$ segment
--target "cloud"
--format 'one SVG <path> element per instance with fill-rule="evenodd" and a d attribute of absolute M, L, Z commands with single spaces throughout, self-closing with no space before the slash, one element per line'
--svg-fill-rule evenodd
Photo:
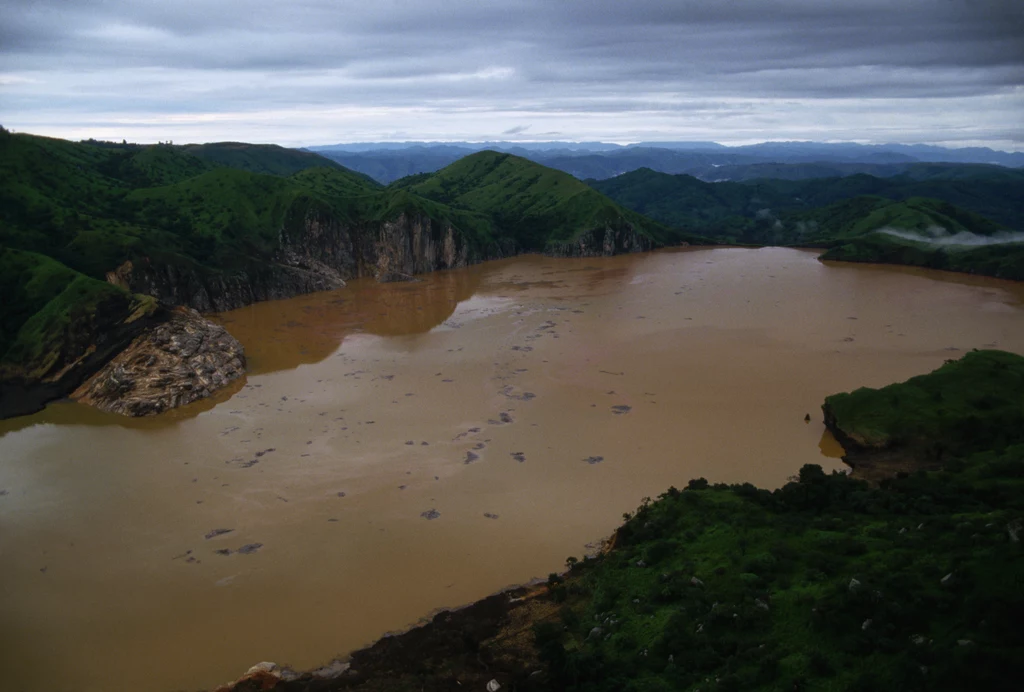
<path fill-rule="evenodd" d="M 530 128 L 529 124 L 524 126 L 516 126 L 508 129 L 501 132 L 502 135 L 508 135 L 506 136 L 517 135 L 523 133 Z"/>
<path fill-rule="evenodd" d="M 5 21 L 0 28 L 0 122 L 15 128 L 65 136 L 86 132 L 118 139 L 142 135 L 163 114 L 193 114 L 192 126 L 168 120 L 167 139 L 268 136 L 284 143 L 351 141 L 357 134 L 377 139 L 397 130 L 422 138 L 460 139 L 513 130 L 528 116 L 538 132 L 557 131 L 572 138 L 633 139 L 852 139 L 872 141 L 987 143 L 1024 150 L 1024 41 L 1024 9 L 1009 0 L 906 0 L 896 3 L 869 0 L 823 3 L 818 0 L 730 0 L 721 2 L 622 0 L 384 0 L 374 3 L 327 0 L 184 0 L 175 4 L 150 0 L 3 0 Z M 367 120 L 346 117 L 331 129 L 320 116 L 341 108 L 384 113 Z M 218 115 L 234 129 L 217 129 L 204 115 Z M 276 126 L 265 114 L 280 115 Z"/>

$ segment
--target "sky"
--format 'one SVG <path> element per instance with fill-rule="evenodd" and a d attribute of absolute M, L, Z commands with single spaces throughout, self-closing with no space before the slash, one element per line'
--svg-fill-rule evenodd
<path fill-rule="evenodd" d="M 195 142 L 236 140 L 297 146 L 366 141 L 716 141 L 728 144 L 791 140 L 924 143 L 1024 151 L 1024 0 L 359 0 L 0 0 L 0 123 L 8 129 L 71 139 Z"/>

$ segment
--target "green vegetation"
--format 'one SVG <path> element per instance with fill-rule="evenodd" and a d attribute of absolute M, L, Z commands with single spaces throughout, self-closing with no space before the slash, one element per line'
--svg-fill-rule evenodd
<path fill-rule="evenodd" d="M 949 361 L 934 372 L 878 389 L 864 388 L 827 397 L 824 408 L 843 433 L 865 446 L 880 447 L 900 445 L 909 448 L 916 456 L 932 456 L 937 448 L 956 456 L 963 456 L 990 449 L 1024 444 L 1024 357 L 1001 351 L 985 350 L 968 352 L 962 359 Z"/>
<path fill-rule="evenodd" d="M 621 206 L 569 175 L 513 155 L 484 151 L 465 157 L 436 173 L 411 176 L 395 182 L 390 188 L 407 190 L 457 209 L 479 213 L 491 219 L 497 236 L 512 240 L 525 250 L 543 250 L 574 239 L 584 232 L 605 227 L 616 229 L 631 228 L 657 245 L 683 239 L 681 234 L 673 234 L 667 228 Z"/>
<path fill-rule="evenodd" d="M 311 168 L 325 167 L 347 172 L 354 177 L 360 178 L 376 188 L 376 183 L 366 176 L 349 171 L 332 160 L 311 152 L 286 148 L 276 145 L 262 145 L 234 142 L 222 142 L 205 144 L 191 144 L 176 148 L 191 156 L 217 166 L 229 167 L 254 173 L 286 177 Z"/>
<path fill-rule="evenodd" d="M 875 233 L 881 229 L 896 229 L 926 236 L 937 229 L 948 234 L 967 233 L 990 237 L 1010 227 L 1024 228 L 1024 213 L 1018 200 L 1024 197 L 1024 172 L 986 166 L 954 168 L 921 163 L 899 176 L 884 179 L 862 174 L 838 178 L 806 180 L 756 180 L 745 182 L 706 183 L 687 175 L 669 175 L 644 169 L 607 180 L 587 182 L 629 208 L 692 234 L 699 234 L 719 243 L 819 247 L 828 249 L 822 259 L 903 264 L 995 276 L 1001 278 L 1024 279 L 1024 250 L 1021 243 L 1009 244 L 945 246 Z"/>
<path fill-rule="evenodd" d="M 595 558 L 569 561 L 569 574 L 549 579 L 552 597 L 563 603 L 557 621 L 541 621 L 534 628 L 537 649 L 546 665 L 546 677 L 531 689 L 570 690 L 913 690 L 1016 689 L 1024 667 L 1024 634 L 1018 626 L 1024 616 L 1024 558 L 1019 541 L 1024 530 L 1024 357 L 998 352 L 981 352 L 900 385 L 829 398 L 838 416 L 870 434 L 895 437 L 936 436 L 951 443 L 946 470 L 895 477 L 876 489 L 842 474 L 825 475 L 817 465 L 803 466 L 797 479 L 772 493 L 747 484 L 710 486 L 701 478 L 681 492 L 672 488 L 655 501 L 645 501 L 619 530 L 614 550 Z"/>
<path fill-rule="evenodd" d="M 910 240 L 880 233 L 876 233 L 847 241 L 828 250 L 820 257 L 826 260 L 898 264 L 970 273 L 1016 280 L 1024 280 L 1024 242 L 977 246 L 943 246 Z"/>
<path fill-rule="evenodd" d="M 916 208 L 917 214 L 935 215 L 933 226 L 953 221 L 946 230 L 967 230 L 984 235 L 1001 228 L 1024 229 L 1024 210 L 1018 201 L 1024 196 L 1024 172 L 983 166 L 967 171 L 924 165 L 905 174 L 884 179 L 864 174 L 841 177 L 804 180 L 759 179 L 742 182 L 706 183 L 686 175 L 670 175 L 642 169 L 615 178 L 588 183 L 621 204 L 664 223 L 726 242 L 791 245 L 805 242 L 828 243 L 877 210 L 893 203 L 904 203 Z M 904 215 L 893 208 L 882 222 L 901 222 Z M 919 227 L 917 217 L 906 228 Z"/>
<path fill-rule="evenodd" d="M 43 255 L 0 247 L 0 292 L 4 297 L 4 309 L 0 315 L 0 377 L 40 378 L 51 374 L 85 354 L 92 342 L 98 321 L 107 317 L 120 322 L 130 322 L 152 312 L 156 307 L 155 299 L 133 295 L 113 285 L 87 277 Z"/>

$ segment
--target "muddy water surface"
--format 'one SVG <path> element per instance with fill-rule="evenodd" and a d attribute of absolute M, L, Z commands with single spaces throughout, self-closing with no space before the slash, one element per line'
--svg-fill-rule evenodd
<path fill-rule="evenodd" d="M 529 256 L 426 276 L 418 283 L 381 285 L 357 280 L 343 290 L 253 306 L 217 316 L 246 346 L 251 368 L 247 381 L 214 400 L 153 419 L 129 420 L 63 402 L 36 415 L 0 423 L 0 657 L 6 690 L 176 690 L 214 687 L 263 659 L 312 668 L 430 613 L 560 569 L 566 557 L 587 552 L 642 500 L 695 477 L 778 486 L 807 462 L 840 469 L 835 442 L 824 436 L 819 406 L 826 395 L 863 385 L 877 386 L 925 372 L 970 348 L 993 347 L 1024 353 L 1024 290 L 1017 284 L 921 270 L 819 263 L 811 251 L 715 249 L 576 260 Z"/>

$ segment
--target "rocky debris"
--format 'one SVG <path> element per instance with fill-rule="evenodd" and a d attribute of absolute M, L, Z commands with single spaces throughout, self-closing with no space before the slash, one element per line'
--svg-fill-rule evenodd
<path fill-rule="evenodd" d="M 227 556 L 235 553 L 242 554 L 251 554 L 256 552 L 262 548 L 264 544 L 258 543 L 251 543 L 242 546 L 234 551 L 227 549 L 220 549 L 213 551 L 217 554 Z"/>
<path fill-rule="evenodd" d="M 32 413 L 42 409 L 48 401 L 66 397 L 145 331 L 167 319 L 168 311 L 162 309 L 149 297 L 124 295 L 102 300 L 89 310 L 74 309 L 69 316 L 70 322 L 65 326 L 61 341 L 43 345 L 38 354 L 18 367 L 3 366 L 0 370 L 0 419 Z"/>
<path fill-rule="evenodd" d="M 585 462 L 591 465 L 599 463 L 604 460 L 604 456 L 590 456 L 584 459 Z"/>
<path fill-rule="evenodd" d="M 245 359 L 242 345 L 222 327 L 205 319 L 192 309 L 175 308 L 168 321 L 142 333 L 124 350 L 74 392 L 73 398 L 106 411 L 129 416 L 154 415 L 211 395 L 245 373 Z"/>
<path fill-rule="evenodd" d="M 422 512 L 420 516 L 428 520 L 433 520 L 440 517 L 440 512 L 432 508 L 432 509 Z"/>
<path fill-rule="evenodd" d="M 272 662 L 261 662 L 248 669 L 244 676 L 235 682 L 220 686 L 213 692 L 227 692 L 231 690 L 274 690 L 280 683 L 294 681 L 300 676 L 289 668 L 283 668 Z"/>
<path fill-rule="evenodd" d="M 486 511 L 483 515 L 483 516 L 490 519 L 495 519 L 495 520 L 499 518 L 498 514 L 491 513 Z"/>
<path fill-rule="evenodd" d="M 507 398 L 522 401 L 529 401 L 536 397 L 536 394 L 531 392 L 515 393 L 513 385 L 506 385 L 498 392 Z"/>
<path fill-rule="evenodd" d="M 526 455 L 522 452 L 513 452 L 509 454 L 516 462 L 522 463 L 526 461 Z"/>
<path fill-rule="evenodd" d="M 205 539 L 208 540 L 218 536 L 233 532 L 235 530 L 233 529 L 218 528 L 212 530 L 205 534 Z"/>
<path fill-rule="evenodd" d="M 479 455 L 472 451 L 467 451 L 465 461 L 464 459 L 464 464 L 468 464 L 472 463 L 476 461 L 480 458 Z"/>
<path fill-rule="evenodd" d="M 611 407 L 612 412 L 617 415 L 625 414 L 631 411 L 632 407 L 627 405 L 616 405 Z"/>

